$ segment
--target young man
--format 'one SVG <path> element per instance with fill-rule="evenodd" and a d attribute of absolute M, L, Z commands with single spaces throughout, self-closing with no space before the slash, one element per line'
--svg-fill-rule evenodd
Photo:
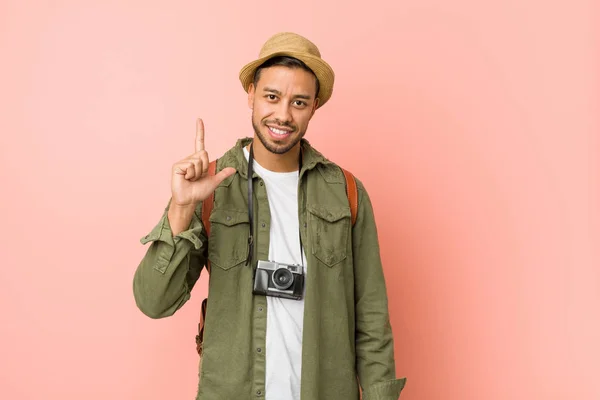
<path fill-rule="evenodd" d="M 190 293 L 204 266 L 210 264 L 209 292 L 197 399 L 208 400 L 250 399 L 285 400 L 357 400 L 361 393 L 364 400 L 397 400 L 406 380 L 395 377 L 393 338 L 389 320 L 387 298 L 372 207 L 363 185 L 358 180 L 358 203 L 356 221 L 352 224 L 345 178 L 340 168 L 311 147 L 303 137 L 316 110 L 327 102 L 333 92 L 334 72 L 322 58 L 316 46 L 304 37 L 290 33 L 279 33 L 264 44 L 258 59 L 243 67 L 239 75 L 252 111 L 253 138 L 242 139 L 218 160 L 215 175 L 208 174 L 209 158 L 204 146 L 204 128 L 201 119 L 197 124 L 195 152 L 172 166 L 172 197 L 161 221 L 141 242 L 151 244 L 134 276 L 134 293 L 137 305 L 149 317 L 160 318 L 172 315 L 190 298 Z M 204 200 L 213 201 L 208 238 L 203 221 L 202 208 Z"/>

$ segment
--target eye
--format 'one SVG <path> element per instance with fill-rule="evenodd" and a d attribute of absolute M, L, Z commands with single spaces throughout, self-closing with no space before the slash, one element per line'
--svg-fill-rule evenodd
<path fill-rule="evenodd" d="M 307 103 L 301 100 L 295 100 L 294 103 L 297 107 L 303 107 L 307 105 Z"/>
<path fill-rule="evenodd" d="M 271 100 L 272 101 L 277 99 L 277 96 L 273 94 L 267 94 L 265 97 L 269 100 Z"/>

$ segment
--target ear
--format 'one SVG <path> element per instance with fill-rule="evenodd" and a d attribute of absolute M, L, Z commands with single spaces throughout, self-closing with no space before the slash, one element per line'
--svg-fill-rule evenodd
<path fill-rule="evenodd" d="M 313 104 L 313 108 L 311 114 L 311 119 L 314 114 L 319 104 L 320 100 L 319 98 L 316 98 Z"/>
<path fill-rule="evenodd" d="M 253 110 L 255 91 L 255 87 L 253 83 L 252 82 L 249 86 L 248 91 L 248 107 Z"/>

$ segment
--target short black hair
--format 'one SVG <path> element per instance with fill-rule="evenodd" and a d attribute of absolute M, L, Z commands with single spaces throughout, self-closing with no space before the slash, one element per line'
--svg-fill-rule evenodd
<path fill-rule="evenodd" d="M 259 80 L 262 69 L 268 68 L 274 66 L 284 66 L 290 68 L 300 68 L 306 71 L 311 73 L 315 77 L 316 83 L 316 97 L 318 97 L 319 92 L 320 88 L 320 84 L 318 79 L 315 73 L 302 61 L 296 58 L 291 57 L 287 56 L 277 56 L 267 60 L 257 68 L 254 75 L 253 82 L 255 88 Z"/>

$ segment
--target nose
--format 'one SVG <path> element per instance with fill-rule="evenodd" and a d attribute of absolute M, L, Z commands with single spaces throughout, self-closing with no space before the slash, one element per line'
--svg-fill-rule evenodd
<path fill-rule="evenodd" d="M 282 125 L 290 124 L 292 121 L 292 116 L 290 110 L 290 103 L 289 105 L 287 101 L 280 101 L 277 106 L 276 108 L 274 117 L 278 122 L 279 120 Z"/>

